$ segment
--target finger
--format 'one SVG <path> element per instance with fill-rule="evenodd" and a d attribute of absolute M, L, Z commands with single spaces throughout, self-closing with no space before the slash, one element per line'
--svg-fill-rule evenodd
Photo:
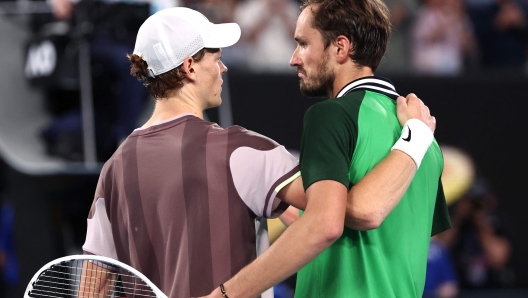
<path fill-rule="evenodd" d="M 424 104 L 423 109 L 424 109 L 426 114 L 429 115 L 430 115 L 430 111 L 428 107 L 425 105 Z"/>
<path fill-rule="evenodd" d="M 410 100 L 415 100 L 419 98 L 415 95 L 417 94 L 411 93 L 409 94 L 408 94 L 406 98 L 407 98 L 408 102 Z"/>
<path fill-rule="evenodd" d="M 417 95 L 413 93 L 408 96 L 408 104 L 416 107 L 420 108 L 424 106 L 424 104 L 420 99 L 420 98 L 416 96 Z"/>
<path fill-rule="evenodd" d="M 407 99 L 402 96 L 399 96 L 397 99 L 397 105 L 399 106 L 403 106 L 407 105 Z"/>

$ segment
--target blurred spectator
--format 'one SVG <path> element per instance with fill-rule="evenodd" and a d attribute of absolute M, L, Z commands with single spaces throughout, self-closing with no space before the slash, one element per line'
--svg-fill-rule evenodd
<path fill-rule="evenodd" d="M 441 241 L 439 241 L 437 236 L 432 237 L 428 254 L 426 279 L 423 297 L 453 298 L 457 296 L 458 292 L 458 283 L 452 258 L 449 251 Z"/>
<path fill-rule="evenodd" d="M 450 248 L 456 266 L 461 288 L 504 288 L 514 286 L 515 278 L 510 263 L 513 235 L 511 226 L 507 220 L 498 210 L 498 203 L 497 198 L 488 185 L 483 179 L 477 179 L 470 190 L 452 206 L 451 218 L 453 227 L 449 230 L 439 235 L 438 238 Z"/>
<path fill-rule="evenodd" d="M 417 73 L 437 75 L 455 75 L 460 73 L 463 68 L 465 54 L 471 51 L 473 47 L 473 38 L 468 19 L 466 15 L 460 0 L 426 0 L 425 4 L 419 11 L 412 30 L 412 61 L 413 67 Z"/>
<path fill-rule="evenodd" d="M 276 72 L 293 71 L 289 64 L 290 58 L 295 49 L 296 45 L 294 40 L 295 24 L 299 8 L 298 2 L 293 0 L 247 0 L 241 2 L 235 7 L 233 21 L 239 24 L 242 31 L 242 35 L 241 39 L 237 45 L 233 46 L 234 50 L 238 52 L 233 56 L 235 64 L 246 68 L 250 71 L 257 72 Z"/>
<path fill-rule="evenodd" d="M 220 23 L 233 22 L 233 18 L 234 10 L 238 2 L 243 0 L 181 0 L 178 2 L 178 6 L 182 6 L 194 9 L 201 12 L 203 14 L 213 23 Z"/>
<path fill-rule="evenodd" d="M 148 15 L 148 7 L 143 5 L 145 13 L 133 13 L 135 9 L 140 7 L 126 4 L 119 6 L 107 4 L 108 9 L 104 9 L 105 3 L 97 1 L 85 1 L 77 2 L 69 0 L 51 0 L 53 14 L 59 21 L 67 21 L 73 25 L 73 31 L 86 21 L 95 27 L 84 36 L 90 41 L 90 51 L 92 66 L 93 83 L 98 159 L 104 161 L 110 156 L 120 142 L 139 126 L 138 122 L 148 97 L 141 83 L 130 75 L 130 65 L 126 55 L 133 52 L 135 31 Z M 77 160 L 81 159 L 81 113 L 73 108 L 61 112 L 54 121 L 45 128 L 42 135 L 46 141 L 49 153 L 54 153 L 68 159 Z M 150 7 L 163 8 L 171 0 L 155 0 Z M 116 9 L 109 16 L 108 12 L 112 9 Z M 71 148 L 64 151 L 60 148 Z M 127 5 L 127 11 L 123 11 Z"/>
<path fill-rule="evenodd" d="M 384 0 L 385 3 L 390 11 L 390 19 L 393 27 L 384 57 L 378 68 L 379 72 L 396 72 L 400 74 L 405 71 L 409 71 L 409 36 L 408 31 L 414 17 L 418 9 L 418 0 Z"/>
<path fill-rule="evenodd" d="M 480 52 L 480 63 L 483 67 L 492 68 L 504 68 L 521 70 L 524 66 L 526 61 L 526 50 L 528 31 L 527 21 L 528 13 L 528 3 L 523 0 L 466 0 L 467 11 L 473 25 Z"/>

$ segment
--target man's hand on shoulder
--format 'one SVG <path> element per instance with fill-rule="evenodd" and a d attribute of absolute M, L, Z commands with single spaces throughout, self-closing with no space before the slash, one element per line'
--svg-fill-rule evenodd
<path fill-rule="evenodd" d="M 402 126 L 410 119 L 414 118 L 420 120 L 426 124 L 431 130 L 434 134 L 436 127 L 436 120 L 434 116 L 431 116 L 429 109 L 413 92 L 406 97 L 400 96 L 397 99 L 397 115 L 399 122 Z"/>

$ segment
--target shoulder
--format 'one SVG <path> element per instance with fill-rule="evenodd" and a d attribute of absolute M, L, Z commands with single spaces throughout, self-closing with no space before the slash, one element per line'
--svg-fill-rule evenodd
<path fill-rule="evenodd" d="M 270 150 L 275 148 L 279 146 L 279 144 L 270 138 L 250 130 L 244 128 L 240 126 L 232 126 L 225 130 L 228 136 L 229 147 L 232 147 L 236 148 L 244 146 L 260 150 Z"/>
<path fill-rule="evenodd" d="M 328 125 L 332 126 L 341 123 L 347 123 L 356 122 L 361 104 L 365 94 L 364 92 L 351 92 L 354 93 L 343 97 L 325 100 L 310 107 L 305 113 L 304 120 L 305 125 Z"/>
<path fill-rule="evenodd" d="M 103 177 L 107 175 L 112 172 L 115 166 L 116 160 L 120 158 L 122 151 L 120 146 L 114 153 L 103 165 L 101 169 L 100 176 Z"/>
<path fill-rule="evenodd" d="M 317 114 L 335 113 L 341 114 L 349 112 L 351 108 L 358 107 L 360 106 L 366 94 L 364 90 L 359 90 L 350 93 L 342 97 L 329 99 L 315 104 L 310 107 L 307 111 L 306 114 L 315 113 Z"/>

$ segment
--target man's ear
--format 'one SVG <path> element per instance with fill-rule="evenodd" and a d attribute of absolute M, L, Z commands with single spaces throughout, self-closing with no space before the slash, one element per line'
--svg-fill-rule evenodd
<path fill-rule="evenodd" d="M 350 40 L 346 37 L 342 35 L 341 35 L 336 38 L 334 45 L 335 43 L 336 49 L 336 61 L 341 64 L 341 63 L 345 63 L 349 58 L 352 46 Z"/>
<path fill-rule="evenodd" d="M 196 68 L 196 63 L 192 57 L 188 57 L 184 59 L 184 60 L 181 67 L 182 67 L 182 72 L 185 76 L 186 78 L 190 80 L 194 80 L 196 76 L 196 71 L 195 66 Z"/>

